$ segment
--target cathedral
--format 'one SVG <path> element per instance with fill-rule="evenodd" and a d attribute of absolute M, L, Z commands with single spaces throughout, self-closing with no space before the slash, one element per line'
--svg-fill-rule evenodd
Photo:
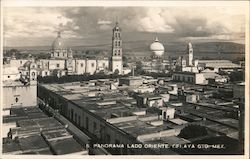
<path fill-rule="evenodd" d="M 123 70 L 122 53 L 122 48 L 121 29 L 117 22 L 112 31 L 112 41 L 111 58 L 106 57 L 78 58 L 74 58 L 72 49 L 67 46 L 64 41 L 61 31 L 58 31 L 57 36 L 53 42 L 51 48 L 50 55 L 50 59 L 39 59 L 35 61 L 37 68 L 37 75 L 42 77 L 47 76 L 55 76 L 59 77 L 67 75 L 75 75 L 88 74 L 92 75 L 101 71 L 107 74 L 117 73 L 120 74 L 124 74 Z M 14 57 L 12 57 L 9 62 L 10 65 L 20 68 L 30 60 L 24 59 L 17 59 Z"/>

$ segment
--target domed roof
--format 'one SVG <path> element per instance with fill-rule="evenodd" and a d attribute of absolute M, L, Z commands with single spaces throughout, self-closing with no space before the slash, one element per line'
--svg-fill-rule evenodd
<path fill-rule="evenodd" d="M 66 45 L 65 47 L 64 41 L 61 37 L 61 33 L 59 30 L 58 35 L 57 37 L 52 44 L 52 50 L 65 50 L 66 49 Z"/>
<path fill-rule="evenodd" d="M 150 45 L 150 50 L 153 51 L 164 51 L 164 47 L 162 43 L 160 43 L 157 37 L 156 37 L 155 41 Z"/>

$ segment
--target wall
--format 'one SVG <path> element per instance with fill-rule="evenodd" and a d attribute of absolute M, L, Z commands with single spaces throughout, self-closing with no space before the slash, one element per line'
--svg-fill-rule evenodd
<path fill-rule="evenodd" d="M 109 67 L 109 60 L 107 59 L 98 59 L 97 62 L 97 70 L 100 70 L 98 71 L 103 70 L 107 70 Z"/>
<path fill-rule="evenodd" d="M 28 61 L 30 60 L 24 59 L 11 59 L 10 62 L 10 66 L 18 67 L 22 66 Z"/>
<path fill-rule="evenodd" d="M 60 69 L 65 69 L 65 60 L 49 60 L 49 70 Z M 59 67 L 56 66 L 59 64 Z"/>
<path fill-rule="evenodd" d="M 88 73 L 92 75 L 96 72 L 96 66 L 97 68 L 96 64 L 96 60 L 94 60 L 86 59 L 86 73 Z"/>
<path fill-rule="evenodd" d="M 75 61 L 75 66 L 76 64 L 75 69 L 76 74 L 81 75 L 79 74 L 84 74 L 86 70 L 86 63 L 85 59 L 83 60 L 78 59 L 76 60 Z"/>
<path fill-rule="evenodd" d="M 27 86 L 4 86 L 3 89 L 3 109 L 8 109 L 12 107 L 13 106 L 23 106 L 21 107 L 36 106 L 37 104 L 37 89 L 36 85 L 29 85 Z M 17 97 L 17 101 L 16 99 Z"/>
<path fill-rule="evenodd" d="M 123 67 L 122 62 L 122 58 L 120 57 L 112 57 L 112 72 L 114 73 L 116 69 L 119 70 L 119 74 L 122 74 Z"/>

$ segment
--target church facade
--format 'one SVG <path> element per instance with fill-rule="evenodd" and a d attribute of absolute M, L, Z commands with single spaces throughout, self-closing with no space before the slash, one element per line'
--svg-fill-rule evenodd
<path fill-rule="evenodd" d="M 52 44 L 50 55 L 50 59 L 40 59 L 36 60 L 37 68 L 37 72 L 38 76 L 57 76 L 59 77 L 67 75 L 75 75 L 88 74 L 92 75 L 101 71 L 107 74 L 118 73 L 123 74 L 122 50 L 121 29 L 118 25 L 118 22 L 113 29 L 112 40 L 111 58 L 105 57 L 78 58 L 73 58 L 73 51 L 65 45 L 64 40 L 62 37 L 60 30 L 57 36 Z M 8 63 L 12 66 L 20 68 L 29 60 L 25 59 L 17 59 L 13 56 Z"/>

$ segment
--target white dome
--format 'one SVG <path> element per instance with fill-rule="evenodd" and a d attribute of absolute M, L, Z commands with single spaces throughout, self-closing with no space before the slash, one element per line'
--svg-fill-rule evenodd
<path fill-rule="evenodd" d="M 159 42 L 157 36 L 155 40 L 150 46 L 150 50 L 153 52 L 155 56 L 162 56 L 164 53 L 164 48 L 163 44 Z"/>

